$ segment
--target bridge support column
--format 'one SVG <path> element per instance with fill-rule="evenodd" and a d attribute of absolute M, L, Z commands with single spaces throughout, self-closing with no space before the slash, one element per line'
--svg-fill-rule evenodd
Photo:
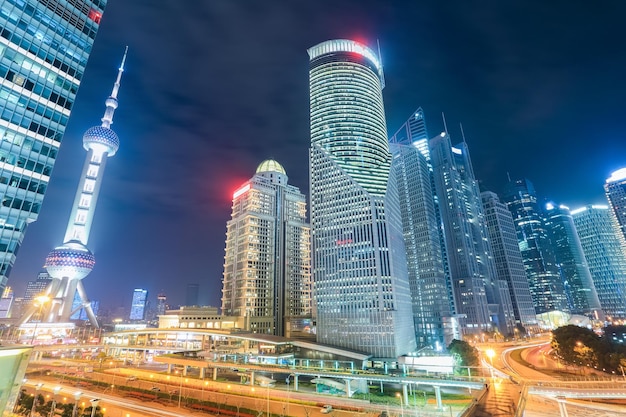
<path fill-rule="evenodd" d="M 213 368 L 213 380 L 216 381 L 217 379 L 217 368 Z"/>
<path fill-rule="evenodd" d="M 298 391 L 298 375 L 295 375 L 294 373 L 294 391 Z"/>
<path fill-rule="evenodd" d="M 441 387 L 436 385 L 434 387 L 433 385 L 435 392 L 437 409 L 439 410 L 442 410 L 443 408 L 441 396 Z"/>
<path fill-rule="evenodd" d="M 346 395 L 349 399 L 351 396 L 351 390 L 350 381 L 351 380 L 347 379 L 345 381 L 345 387 Z"/>
<path fill-rule="evenodd" d="M 252 371 L 250 377 L 250 386 L 253 387 L 254 387 L 255 380 L 255 376 L 254 371 Z"/>
<path fill-rule="evenodd" d="M 167 368 L 167 373 L 170 374 L 171 374 L 172 370 L 172 364 L 170 363 L 168 363 Z"/>
<path fill-rule="evenodd" d="M 206 368 L 204 367 L 200 367 L 199 371 L 200 373 L 200 379 L 204 379 L 205 378 L 205 374 Z"/>
<path fill-rule="evenodd" d="M 182 375 L 185 376 L 187 376 L 188 366 L 186 365 L 183 366 L 183 371 Z"/>
<path fill-rule="evenodd" d="M 563 397 L 557 397 L 556 400 L 558 404 L 561 417 L 568 417 L 568 413 L 566 409 L 566 405 L 565 403 L 566 399 Z"/>
<path fill-rule="evenodd" d="M 403 398 L 404 405 L 408 405 L 409 404 L 409 400 L 408 393 L 407 384 L 402 384 Z"/>

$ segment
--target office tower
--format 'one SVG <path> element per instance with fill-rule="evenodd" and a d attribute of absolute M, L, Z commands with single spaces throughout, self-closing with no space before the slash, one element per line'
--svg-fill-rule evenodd
<path fill-rule="evenodd" d="M 546 209 L 544 222 L 555 255 L 555 259 L 561 275 L 571 312 L 575 314 L 593 314 L 602 316 L 599 300 L 583 251 L 581 243 L 568 207 L 562 205 L 558 206 L 548 203 Z"/>
<path fill-rule="evenodd" d="M 568 307 L 562 280 L 557 266 L 538 203 L 536 193 L 533 185 L 527 178 L 508 182 L 504 193 L 503 199 L 512 215 L 516 230 L 518 243 L 522 256 L 534 307 L 537 314 L 558 310 L 567 311 Z"/>
<path fill-rule="evenodd" d="M 287 336 L 300 327 L 299 321 L 312 319 L 312 287 L 310 271 L 310 227 L 306 220 L 306 198 L 297 187 L 288 184 L 288 178 L 284 169 L 278 162 L 270 159 L 262 162 L 258 167 L 254 176 L 234 192 L 231 219 L 227 224 L 222 297 L 222 315 L 244 317 L 247 328 L 254 332 Z"/>
<path fill-rule="evenodd" d="M 446 346 L 453 340 L 452 330 L 449 325 L 451 316 L 451 302 L 448 296 L 445 269 L 443 260 L 433 185 L 432 171 L 423 111 L 419 108 L 389 141 L 392 158 L 391 172 L 398 188 L 404 240 L 406 253 L 409 283 L 411 292 L 414 325 L 418 347 L 431 346 L 437 350 Z"/>
<path fill-rule="evenodd" d="M 195 306 L 199 305 L 198 298 L 199 300 L 199 284 L 195 283 L 190 283 L 192 284 L 187 284 L 186 291 L 185 305 L 188 306 Z"/>
<path fill-rule="evenodd" d="M 382 92 L 384 77 L 379 57 L 366 46 L 350 40 L 330 40 L 309 48 L 310 66 L 310 119 L 311 137 L 310 160 L 311 219 L 313 250 L 313 277 L 317 315 L 317 342 L 361 351 L 379 358 L 395 358 L 416 349 L 415 335 L 399 204 L 395 181 L 389 181 L 391 160 L 387 138 Z"/>
<path fill-rule="evenodd" d="M 495 193 L 487 191 L 481 193 L 481 195 L 489 239 L 495 264 L 497 279 L 506 283 L 507 291 L 511 301 L 516 325 L 521 325 L 527 330 L 537 330 L 538 324 L 527 277 L 517 239 L 517 235 L 511 213 L 506 206 Z"/>
<path fill-rule="evenodd" d="M 157 299 L 157 305 L 156 312 L 157 316 L 160 315 L 164 315 L 167 308 L 166 301 L 167 300 L 166 295 L 161 293 L 162 294 L 158 294 Z"/>
<path fill-rule="evenodd" d="M 590 205 L 571 211 L 574 222 L 602 309 L 608 317 L 622 319 L 626 318 L 626 242 L 608 206 L 604 205 Z"/>
<path fill-rule="evenodd" d="M 478 184 L 475 178 L 467 146 L 464 142 L 453 148 L 448 132 L 444 132 L 430 140 L 430 146 L 436 192 L 439 201 L 454 300 L 455 312 L 460 319 L 461 331 L 465 334 L 477 334 L 484 331 L 492 331 L 496 325 L 502 334 L 506 334 L 513 331 L 507 311 L 510 311 L 510 300 L 501 300 L 501 285 L 497 280 L 486 228 Z"/>
<path fill-rule="evenodd" d="M 604 185 L 605 192 L 614 216 L 621 231 L 626 240 L 626 167 L 613 172 Z"/>
<path fill-rule="evenodd" d="M 1 298 L 0 299 L 0 318 L 7 318 L 11 317 L 11 309 L 14 297 L 14 294 L 11 287 L 7 286 L 4 290 Z"/>
<path fill-rule="evenodd" d="M 43 270 L 38 275 L 37 279 L 33 281 L 29 281 L 27 284 L 26 290 L 23 298 L 25 302 L 31 302 L 38 296 L 43 294 L 48 286 L 52 280 L 48 275 L 47 271 Z"/>
<path fill-rule="evenodd" d="M 106 108 L 101 125 L 89 128 L 83 135 L 83 145 L 87 153 L 62 245 L 52 250 L 47 257 L 44 266 L 52 280 L 44 293 L 51 298 L 46 307 L 46 322 L 57 323 L 68 322 L 72 313 L 72 303 L 77 290 L 92 326 L 99 327 L 81 280 L 91 272 L 95 264 L 95 257 L 87 247 L 90 232 L 107 159 L 115 155 L 119 147 L 119 139 L 116 133 L 111 129 L 114 113 L 119 104 L 117 98 L 126 57 L 125 51 L 111 94 L 105 101 Z M 25 323 L 36 310 L 33 305 L 21 319 L 21 324 Z"/>
<path fill-rule="evenodd" d="M 147 305 L 147 301 L 148 291 L 144 289 L 134 289 L 132 298 L 130 315 L 129 316 L 130 320 L 144 320 Z"/>
<path fill-rule="evenodd" d="M 99 25 L 101 16 L 107 1 L 103 0 L 96 1 L 52 2 L 7 0 L 1 4 L 0 22 L 2 41 L 0 45 L 0 74 L 3 80 L 0 90 L 0 199 L 0 293 L 5 287 L 18 250 L 23 240 L 27 225 L 37 219 L 44 196 L 70 114 Z"/>

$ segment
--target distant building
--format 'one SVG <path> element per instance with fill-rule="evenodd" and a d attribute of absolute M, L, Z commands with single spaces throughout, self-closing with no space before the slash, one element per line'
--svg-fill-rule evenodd
<path fill-rule="evenodd" d="M 189 283 L 191 284 L 187 284 L 186 291 L 185 305 L 188 306 L 198 306 L 199 304 L 199 288 L 200 288 L 199 284 L 195 283 Z"/>
<path fill-rule="evenodd" d="M 609 201 L 612 212 L 622 233 L 626 240 L 626 168 L 623 168 L 612 173 L 610 177 L 606 181 L 604 187 L 608 201 Z"/>
<path fill-rule="evenodd" d="M 415 334 L 398 196 L 394 181 L 390 181 L 391 157 L 389 149 L 382 93 L 384 78 L 380 59 L 370 48 L 355 41 L 340 39 L 323 42 L 309 49 L 310 123 L 311 144 L 309 160 L 314 293 L 317 311 L 317 342 L 370 354 L 376 357 L 393 360 L 416 349 Z"/>
<path fill-rule="evenodd" d="M 246 318 L 243 316 L 232 317 L 223 315 L 218 313 L 218 308 L 207 306 L 200 307 L 196 306 L 184 306 L 176 310 L 166 310 L 165 314 L 159 316 L 159 328 L 215 329 L 218 330 L 226 330 L 239 329 L 244 330 Z"/>
<path fill-rule="evenodd" d="M 144 320 L 147 305 L 147 301 L 148 291 L 144 289 L 134 289 L 133 296 L 131 306 L 130 317 L 129 315 L 130 320 Z"/>
<path fill-rule="evenodd" d="M 509 182 L 503 195 L 503 200 L 511 212 L 516 229 L 518 243 L 521 253 L 536 314 L 558 310 L 563 311 L 569 311 L 565 292 L 548 235 L 544 224 L 544 220 L 537 202 L 537 196 L 533 185 L 528 179 L 523 179 Z"/>
<path fill-rule="evenodd" d="M 3 292 L 2 296 L 0 299 L 0 319 L 7 318 L 11 317 L 11 309 L 14 297 L 14 294 L 11 287 L 7 286 Z"/>
<path fill-rule="evenodd" d="M 233 194 L 232 216 L 227 225 L 222 296 L 222 312 L 225 316 L 244 317 L 247 331 L 290 337 L 314 337 L 312 318 L 312 287 L 310 271 L 311 254 L 310 227 L 306 220 L 306 198 L 297 187 L 288 184 L 288 178 L 283 167 L 275 160 L 266 160 L 259 165 L 254 176 Z"/>
<path fill-rule="evenodd" d="M 603 318 L 601 307 L 576 228 L 568 207 L 561 205 L 547 204 L 545 218 L 545 224 L 555 256 L 556 262 L 562 277 L 571 313 L 575 314 L 594 315 L 598 318 Z"/>
<path fill-rule="evenodd" d="M 44 293 L 45 290 L 52 280 L 48 275 L 47 271 L 41 271 L 38 275 L 37 279 L 33 281 L 29 281 L 27 284 L 26 290 L 23 298 L 25 302 L 31 302 L 38 296 Z"/>
<path fill-rule="evenodd" d="M 11 1 L 2 3 L 0 18 L 3 40 L 0 46 L 0 60 L 2 79 L 0 107 L 0 237 L 0 294 L 4 288 L 24 237 L 27 225 L 37 219 L 57 155 L 100 23 L 107 0 L 90 1 L 84 0 L 60 1 Z"/>
<path fill-rule="evenodd" d="M 417 347 L 429 346 L 437 350 L 448 345 L 453 339 L 452 330 L 449 325 L 452 311 L 448 290 L 437 215 L 427 135 L 423 111 L 419 108 L 388 142 L 392 153 L 392 177 L 398 188 L 404 240 L 406 252 L 409 283 L 411 292 Z"/>
<path fill-rule="evenodd" d="M 165 294 L 161 293 L 157 295 L 157 303 L 156 312 L 157 316 L 165 314 L 165 312 L 167 308 L 167 303 L 166 305 L 167 298 Z"/>
<path fill-rule="evenodd" d="M 481 194 L 488 234 L 496 269 L 497 279 L 506 283 L 507 292 L 512 304 L 513 312 L 516 325 L 520 325 L 530 332 L 538 330 L 538 324 L 526 273 L 517 239 L 515 227 L 511 214 L 506 205 L 499 198 L 495 193 L 487 191 Z"/>
<path fill-rule="evenodd" d="M 607 320 L 614 319 L 626 319 L 626 242 L 609 207 L 605 205 L 588 205 L 571 212 L 598 296 L 602 308 L 607 316 Z"/>

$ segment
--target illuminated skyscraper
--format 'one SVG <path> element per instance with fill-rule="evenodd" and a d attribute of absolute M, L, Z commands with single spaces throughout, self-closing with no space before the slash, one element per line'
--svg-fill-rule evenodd
<path fill-rule="evenodd" d="M 594 285 L 574 222 L 568 207 L 548 204 L 546 208 L 545 223 L 554 253 L 556 262 L 563 281 L 571 312 L 577 314 L 595 314 L 602 315 L 599 299 Z"/>
<path fill-rule="evenodd" d="M 382 94 L 384 79 L 379 57 L 366 46 L 350 40 L 330 40 L 308 49 L 310 60 L 310 123 L 311 133 L 310 166 L 311 218 L 313 244 L 313 276 L 317 314 L 317 342 L 368 353 L 379 358 L 395 358 L 416 349 L 415 335 L 399 204 L 395 181 L 390 181 L 391 156 L 388 144 Z"/>
<path fill-rule="evenodd" d="M 0 318 L 6 318 L 10 317 L 12 304 L 14 298 L 14 294 L 11 288 L 7 286 L 3 292 L 0 301 Z"/>
<path fill-rule="evenodd" d="M 510 182 L 507 186 L 503 196 L 503 200 L 511 212 L 516 229 L 518 242 L 528 280 L 534 307 L 537 314 L 558 310 L 564 311 L 569 309 L 565 292 L 541 213 L 537 202 L 537 198 L 533 184 L 527 178 Z"/>
<path fill-rule="evenodd" d="M 0 75 L 2 82 L 0 89 L 0 221 L 0 293 L 5 287 L 18 250 L 23 240 L 27 225 L 37 219 L 44 196 L 70 114 L 91 50 L 107 0 L 60 2 L 5 0 L 0 5 Z"/>
<path fill-rule="evenodd" d="M 495 193 L 487 191 L 481 193 L 488 233 L 496 269 L 497 279 L 506 283 L 508 295 L 511 300 L 515 323 L 522 326 L 528 330 L 537 330 L 538 323 L 521 254 L 519 247 L 514 223 L 510 212 L 505 204 L 501 202 Z"/>
<path fill-rule="evenodd" d="M 157 316 L 160 315 L 164 315 L 167 308 L 167 306 L 166 302 L 167 298 L 166 295 L 161 293 L 162 294 L 158 294 L 157 299 L 157 305 L 156 312 Z"/>
<path fill-rule="evenodd" d="M 52 280 L 44 292 L 50 299 L 45 310 L 45 322 L 58 323 L 68 323 L 73 312 L 72 306 L 75 294 L 78 292 L 85 310 L 93 326 L 99 327 L 81 280 L 91 272 L 95 264 L 95 257 L 87 247 L 89 236 L 106 164 L 108 158 L 114 156 L 119 147 L 119 139 L 116 133 L 111 129 L 114 113 L 119 104 L 117 98 L 126 57 L 125 51 L 111 94 L 105 101 L 106 108 L 101 125 L 89 128 L 83 135 L 83 145 L 87 153 L 62 245 L 52 250 L 47 257 L 44 266 Z M 37 309 L 34 305 L 22 316 L 21 325 L 27 321 Z"/>
<path fill-rule="evenodd" d="M 430 346 L 436 349 L 447 346 L 453 339 L 451 326 L 452 301 L 448 293 L 439 224 L 436 207 L 436 199 L 434 190 L 427 135 L 423 111 L 419 108 L 388 142 L 392 153 L 392 174 L 398 188 L 404 240 L 406 251 L 409 283 L 410 285 L 417 346 Z"/>
<path fill-rule="evenodd" d="M 598 296 L 602 309 L 608 317 L 626 319 L 626 242 L 608 206 L 602 205 L 589 205 L 571 212 Z"/>
<path fill-rule="evenodd" d="M 148 291 L 144 289 L 134 289 L 131 306 L 131 310 L 129 316 L 130 320 L 144 320 L 146 311 Z"/>
<path fill-rule="evenodd" d="M 623 168 L 612 173 L 610 177 L 606 181 L 604 186 L 607 198 L 610 204 L 613 214 L 622 233 L 626 240 L 626 168 Z"/>
<path fill-rule="evenodd" d="M 283 167 L 275 160 L 266 160 L 259 165 L 254 176 L 233 194 L 232 216 L 227 226 L 222 297 L 222 315 L 243 317 L 247 328 L 253 332 L 279 335 L 289 337 L 306 337 L 306 331 L 312 332 L 312 287 L 310 269 L 310 227 L 306 220 L 306 198 L 297 187 L 288 184 L 288 178 Z"/>
<path fill-rule="evenodd" d="M 30 303 L 38 296 L 44 293 L 44 292 L 52 280 L 46 270 L 42 270 L 38 275 L 37 279 L 33 281 L 28 281 L 24 296 L 24 302 Z"/>

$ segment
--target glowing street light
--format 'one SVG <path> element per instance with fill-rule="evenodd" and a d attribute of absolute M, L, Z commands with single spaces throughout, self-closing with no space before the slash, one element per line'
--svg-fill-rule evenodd
<path fill-rule="evenodd" d="M 396 397 L 399 398 L 401 407 L 401 416 L 404 417 L 403 408 L 403 402 L 404 402 L 402 397 L 400 393 L 396 393 Z"/>
<path fill-rule="evenodd" d="M 37 392 L 42 388 L 44 384 L 43 383 L 39 383 L 35 385 L 35 391 L 33 399 L 33 403 L 31 409 L 30 417 L 34 417 L 35 408 L 37 401 Z"/>
<path fill-rule="evenodd" d="M 43 322 L 43 308 L 45 304 L 51 300 L 51 298 L 45 295 L 41 295 L 36 297 L 35 298 L 35 302 L 36 300 L 39 305 L 39 321 L 35 322 L 35 324 L 31 341 L 31 345 L 33 345 L 36 337 L 38 324 L 39 322 Z"/>

